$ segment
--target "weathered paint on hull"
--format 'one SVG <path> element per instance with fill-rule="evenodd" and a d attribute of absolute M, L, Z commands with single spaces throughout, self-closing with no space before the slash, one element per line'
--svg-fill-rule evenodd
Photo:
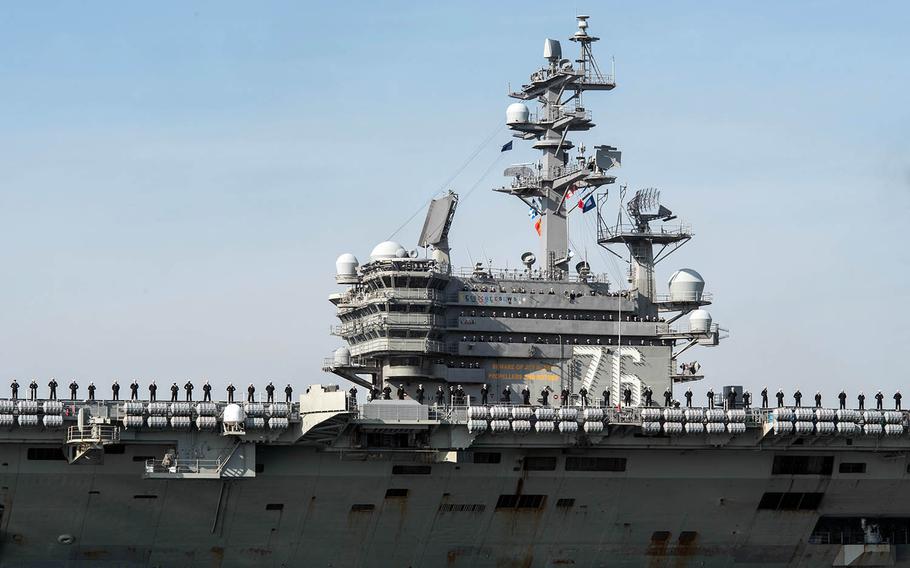
<path fill-rule="evenodd" d="M 431 475 L 393 475 L 394 464 L 413 464 L 413 455 L 379 454 L 376 459 L 348 460 L 343 454 L 298 447 L 260 446 L 257 478 L 230 481 L 141 479 L 142 457 L 162 453 L 166 447 L 130 445 L 123 455 L 108 455 L 103 465 L 79 466 L 60 461 L 27 461 L 25 445 L 0 445 L 0 478 L 3 506 L 1 567 L 164 566 L 305 566 L 350 567 L 396 566 L 547 567 L 831 566 L 841 546 L 807 544 L 819 514 L 910 516 L 906 457 L 871 453 L 837 459 L 861 459 L 868 463 L 867 475 L 770 476 L 771 452 L 724 450 L 686 451 L 622 450 L 629 462 L 626 472 L 566 472 L 561 465 L 553 471 L 524 471 L 520 466 L 523 451 L 503 449 L 499 464 L 433 463 Z M 818 511 L 769 511 L 756 509 L 762 494 L 768 491 L 818 491 L 826 493 Z M 545 495 L 541 507 L 496 509 L 500 495 Z M 910 565 L 907 546 L 895 546 L 895 565 Z M 58 543 L 60 535 L 73 535 L 73 544 Z M 557 506 L 560 499 L 574 499 L 572 506 Z"/>

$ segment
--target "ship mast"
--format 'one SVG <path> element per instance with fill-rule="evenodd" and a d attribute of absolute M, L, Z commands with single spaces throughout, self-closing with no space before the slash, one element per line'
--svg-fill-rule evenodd
<path fill-rule="evenodd" d="M 550 278 L 561 279 L 567 276 L 569 259 L 567 214 L 576 200 L 568 201 L 568 193 L 582 200 L 600 186 L 615 182 L 615 177 L 606 175 L 606 171 L 619 163 L 620 154 L 611 146 L 597 146 L 595 156 L 587 158 L 580 152 L 575 163 L 569 164 L 569 151 L 575 146 L 566 136 L 571 131 L 586 131 L 594 126 L 591 115 L 582 105 L 582 94 L 586 91 L 609 91 L 615 87 L 614 76 L 601 73 L 590 46 L 600 39 L 587 34 L 588 16 L 580 14 L 577 18 L 578 29 L 570 40 L 580 45 L 580 54 L 574 65 L 567 59 L 563 59 L 559 40 L 545 39 L 544 52 L 547 66 L 535 71 L 520 91 L 509 93 L 510 97 L 524 101 L 538 100 L 538 112 L 533 117 L 524 103 L 514 103 L 507 109 L 507 124 L 517 138 L 535 141 L 533 147 L 541 151 L 541 158 L 537 164 L 512 166 L 503 175 L 514 176 L 513 184 L 495 190 L 517 196 L 540 215 L 540 249 L 546 272 Z"/>

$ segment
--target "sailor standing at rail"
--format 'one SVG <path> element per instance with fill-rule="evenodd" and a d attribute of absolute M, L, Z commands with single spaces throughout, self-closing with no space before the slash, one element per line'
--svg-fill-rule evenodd
<path fill-rule="evenodd" d="M 293 390 L 290 384 L 287 384 L 286 388 L 285 389 L 286 398 L 286 402 L 289 403 L 291 402 L 292 394 Z"/>
<path fill-rule="evenodd" d="M 748 390 L 743 393 L 743 405 L 745 409 L 749 409 L 751 405 L 751 394 Z"/>
<path fill-rule="evenodd" d="M 670 387 L 667 387 L 664 393 L 665 404 L 666 408 L 671 406 L 672 398 L 672 392 Z"/>
<path fill-rule="evenodd" d="M 137 400 L 138 398 L 138 394 L 139 386 L 138 382 L 135 380 L 131 383 L 130 387 L 131 393 L 131 400 Z"/>
<path fill-rule="evenodd" d="M 588 391 L 583 385 L 582 388 L 579 390 L 579 394 L 581 401 L 582 406 L 584 407 L 588 406 Z"/>
<path fill-rule="evenodd" d="M 48 384 L 49 390 L 49 400 L 56 400 L 56 389 L 58 385 L 57 381 L 52 377 Z"/>
<path fill-rule="evenodd" d="M 876 402 L 876 409 L 878 410 L 882 410 L 883 408 L 883 399 L 884 397 L 880 389 L 878 391 L 875 396 Z"/>
<path fill-rule="evenodd" d="M 727 397 L 727 409 L 731 409 L 735 408 L 736 392 L 732 389 L 728 392 Z"/>
<path fill-rule="evenodd" d="M 112 400 L 116 401 L 119 400 L 119 394 L 120 386 L 117 380 L 114 380 L 114 381 L 112 385 Z"/>
<path fill-rule="evenodd" d="M 768 395 L 768 391 L 766 386 L 764 386 L 760 394 L 761 394 L 762 399 L 762 408 L 768 408 L 769 406 Z"/>
<path fill-rule="evenodd" d="M 653 391 L 651 387 L 650 386 L 646 386 L 644 390 L 645 400 L 645 405 L 650 407 L 651 405 L 652 407 L 652 401 Z"/>
<path fill-rule="evenodd" d="M 846 407 L 846 402 L 847 396 L 844 390 L 842 390 L 838 396 L 839 402 L 839 408 L 841 409 L 845 409 Z"/>
<path fill-rule="evenodd" d="M 693 394 L 691 388 L 687 388 L 687 389 L 684 395 L 686 400 L 686 407 L 691 409 L 692 405 L 692 400 Z"/>
<path fill-rule="evenodd" d="M 93 382 L 89 382 L 91 383 L 88 386 L 88 393 L 89 397 L 88 400 L 90 401 L 94 401 L 95 399 L 95 394 L 96 388 Z"/>
<path fill-rule="evenodd" d="M 528 386 L 525 384 L 521 392 L 522 398 L 522 404 L 528 406 L 531 404 L 531 392 Z"/>
<path fill-rule="evenodd" d="M 36 400 L 37 396 L 38 383 L 33 379 L 30 384 L 29 387 L 29 399 L 32 400 Z"/>
<path fill-rule="evenodd" d="M 179 388 L 176 382 L 173 382 L 171 388 L 170 386 L 171 396 L 171 401 L 175 403 L 178 399 Z"/>
<path fill-rule="evenodd" d="M 404 400 L 405 398 L 405 390 L 403 384 L 399 384 L 399 385 L 396 392 L 398 400 Z"/>
<path fill-rule="evenodd" d="M 382 390 L 382 399 L 385 400 L 391 400 L 391 387 L 387 385 L 386 384 Z"/>
<path fill-rule="evenodd" d="M 250 402 L 254 402 L 254 399 L 255 387 L 252 382 L 251 384 L 250 382 L 247 389 L 248 395 L 247 401 Z"/>
<path fill-rule="evenodd" d="M 73 380 L 69 385 L 69 387 L 71 395 L 71 400 L 76 400 L 77 398 L 77 394 L 79 386 L 75 380 Z"/>
<path fill-rule="evenodd" d="M 267 397 L 267 402 L 270 403 L 274 402 L 274 394 L 275 388 L 272 382 L 270 381 L 267 385 L 265 391 L 266 389 Z"/>
<path fill-rule="evenodd" d="M 798 387 L 794 394 L 795 406 L 797 408 L 801 407 L 801 401 L 802 395 L 799 388 Z"/>
<path fill-rule="evenodd" d="M 561 399 L 561 406 L 567 406 L 569 403 L 570 393 L 569 389 L 565 388 L 563 388 L 560 393 Z"/>
<path fill-rule="evenodd" d="M 18 393 L 19 385 L 15 378 L 12 381 L 11 385 L 12 399 L 16 401 L 18 397 Z"/>
<path fill-rule="evenodd" d="M 864 410 L 864 406 L 865 398 L 864 392 L 861 391 L 857 398 L 859 410 Z"/>
<path fill-rule="evenodd" d="M 611 394 L 609 389 L 605 389 L 602 394 L 603 402 L 604 407 L 608 407 L 610 406 L 610 402 Z"/>
<path fill-rule="evenodd" d="M 441 406 L 444 404 L 445 394 L 443 387 L 439 385 L 435 394 L 435 400 L 437 406 Z"/>
<path fill-rule="evenodd" d="M 626 406 L 630 406 L 632 402 L 632 392 L 631 388 L 627 387 L 626 387 L 623 392 L 624 405 Z"/>
<path fill-rule="evenodd" d="M 482 385 L 480 390 L 481 398 L 481 404 L 486 406 L 488 402 L 489 390 L 488 386 L 486 383 Z"/>
<path fill-rule="evenodd" d="M 713 390 L 713 388 L 709 388 L 708 392 L 707 393 L 708 407 L 709 409 L 713 409 L 715 404 L 714 400 L 715 394 Z"/>
<path fill-rule="evenodd" d="M 540 401 L 543 406 L 548 406 L 548 400 L 550 391 L 550 387 L 548 386 L 541 391 L 541 394 Z"/>
<path fill-rule="evenodd" d="M 229 384 L 226 389 L 229 403 L 234 402 L 234 393 L 236 389 L 231 382 Z"/>
<path fill-rule="evenodd" d="M 821 408 L 822 406 L 822 396 L 820 392 L 821 391 L 817 391 L 815 395 L 815 407 L 817 408 Z"/>
<path fill-rule="evenodd" d="M 901 410 L 901 400 L 902 396 L 899 390 L 897 390 L 893 396 L 893 398 L 895 402 L 895 409 L 897 410 Z"/>
<path fill-rule="evenodd" d="M 425 392 L 424 388 L 422 384 L 419 384 L 416 390 L 416 397 L 417 401 L 420 405 L 424 403 L 425 396 Z"/>
<path fill-rule="evenodd" d="M 511 399 L 512 390 L 510 385 L 506 385 L 505 389 L 502 392 L 502 399 L 506 404 L 510 403 Z"/>
<path fill-rule="evenodd" d="M 779 408 L 784 406 L 784 397 L 785 397 L 784 393 L 782 389 L 779 389 L 777 393 L 776 392 L 777 403 L 777 407 Z"/>
<path fill-rule="evenodd" d="M 194 386 L 190 380 L 188 380 L 185 385 L 184 387 L 186 394 L 186 401 L 192 401 L 192 392 L 194 388 Z"/>
<path fill-rule="evenodd" d="M 357 405 L 357 390 L 356 386 L 352 386 L 349 391 L 350 407 L 355 409 Z"/>
<path fill-rule="evenodd" d="M 207 379 L 202 387 L 203 393 L 203 401 L 211 401 L 211 390 L 212 388 L 210 383 Z"/>

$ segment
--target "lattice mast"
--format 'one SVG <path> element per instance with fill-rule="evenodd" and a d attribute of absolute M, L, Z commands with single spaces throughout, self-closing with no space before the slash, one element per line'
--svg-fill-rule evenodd
<path fill-rule="evenodd" d="M 542 151 L 539 163 L 509 167 L 504 174 L 515 177 L 512 184 L 495 190 L 517 196 L 540 215 L 540 249 L 545 271 L 551 278 L 564 278 L 568 273 L 569 258 L 567 216 L 579 199 L 583 199 L 598 187 L 615 181 L 615 177 L 606 175 L 606 171 L 619 163 L 620 154 L 611 146 L 596 146 L 595 156 L 585 157 L 583 146 L 571 164 L 569 152 L 575 146 L 566 136 L 571 131 L 585 131 L 594 127 L 590 112 L 583 107 L 582 94 L 586 91 L 609 91 L 615 87 L 614 76 L 601 73 L 593 54 L 591 44 L 600 39 L 587 34 L 588 16 L 578 15 L 577 20 L 578 29 L 570 40 L 580 45 L 580 54 L 574 65 L 567 59 L 563 59 L 559 40 L 545 39 L 544 56 L 548 64 L 531 75 L 529 84 L 523 85 L 521 90 L 508 95 L 514 99 L 538 101 L 538 113 L 532 116 L 527 106 L 522 103 L 511 104 L 507 112 L 507 124 L 517 138 L 535 141 L 533 147 Z M 573 194 L 573 199 L 567 199 L 567 193 Z"/>

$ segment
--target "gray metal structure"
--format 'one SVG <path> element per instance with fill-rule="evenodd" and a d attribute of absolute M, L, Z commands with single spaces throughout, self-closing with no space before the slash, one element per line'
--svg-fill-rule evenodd
<path fill-rule="evenodd" d="M 431 204 L 418 244 L 431 251 L 424 256 L 390 240 L 376 245 L 363 265 L 350 253 L 338 257 L 335 278 L 345 289 L 330 296 L 340 321 L 333 330 L 344 342 L 322 368 L 371 391 L 370 400 L 360 400 L 338 385 L 314 385 L 292 402 L 200 402 L 0 400 L 0 566 L 367 566 L 630 566 L 894 566 L 910 564 L 910 505 L 901 495 L 910 475 L 907 412 L 821 408 L 756 408 L 745 405 L 741 387 L 726 387 L 707 403 L 679 408 L 679 383 L 702 378 L 700 365 L 679 359 L 689 348 L 718 345 L 723 332 L 704 309 L 712 300 L 699 273 L 686 267 L 672 274 L 666 295 L 658 293 L 653 267 L 693 236 L 663 204 L 657 190 L 619 191 L 617 222 L 605 218 L 608 197 L 597 189 L 611 183 L 621 156 L 614 146 L 597 146 L 593 156 L 575 153 L 567 134 L 594 126 L 581 98 L 586 91 L 610 91 L 616 83 L 596 65 L 586 16 L 580 16 L 573 40 L 581 49 L 577 61 L 563 60 L 559 41 L 545 41 L 546 64 L 512 97 L 540 104 L 536 114 L 519 102 L 508 110 L 509 127 L 542 151 L 539 163 L 509 167 L 513 182 L 497 190 L 521 198 L 542 215 L 540 266 L 531 252 L 521 255 L 525 269 L 501 270 L 480 264 L 463 271 L 452 268 L 448 239 L 458 199 L 449 193 Z M 618 289 L 582 261 L 570 268 L 566 221 L 576 201 L 596 194 L 599 243 L 630 263 L 630 287 Z"/>

